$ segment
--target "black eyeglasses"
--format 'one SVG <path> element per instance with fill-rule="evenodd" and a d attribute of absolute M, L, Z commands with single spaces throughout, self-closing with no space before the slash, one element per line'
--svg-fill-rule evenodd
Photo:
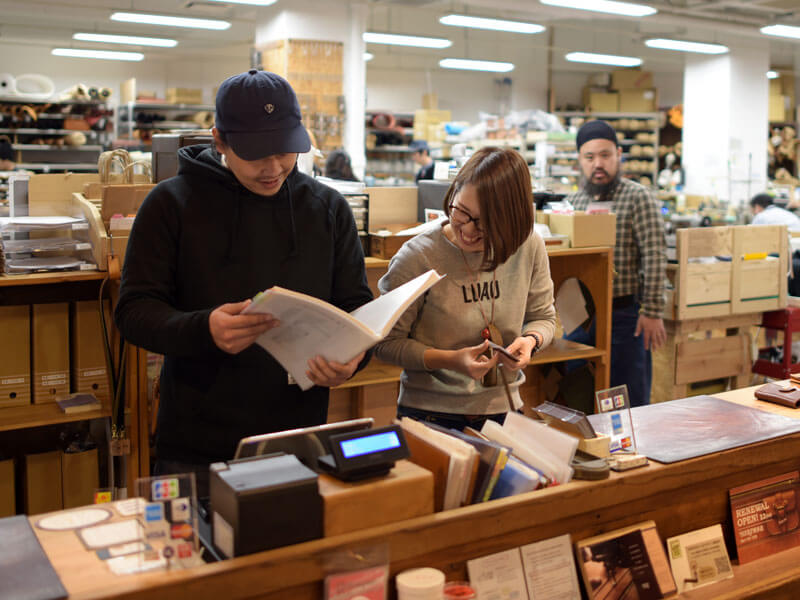
<path fill-rule="evenodd" d="M 480 230 L 480 217 L 476 218 L 453 202 L 449 203 L 450 218 L 460 225 L 464 226 L 471 222 L 474 224 L 475 228 Z"/>

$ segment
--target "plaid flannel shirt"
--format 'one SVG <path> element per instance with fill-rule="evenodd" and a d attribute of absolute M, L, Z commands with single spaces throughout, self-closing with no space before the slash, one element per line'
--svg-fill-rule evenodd
<path fill-rule="evenodd" d="M 611 211 L 616 214 L 616 244 L 614 252 L 614 264 L 613 297 L 635 295 L 641 304 L 641 312 L 647 317 L 662 318 L 665 304 L 664 291 L 666 267 L 666 247 L 663 221 L 660 211 L 660 204 L 646 187 L 623 177 L 608 195 L 611 205 Z M 582 189 L 567 196 L 576 210 L 584 210 L 595 200 Z"/>

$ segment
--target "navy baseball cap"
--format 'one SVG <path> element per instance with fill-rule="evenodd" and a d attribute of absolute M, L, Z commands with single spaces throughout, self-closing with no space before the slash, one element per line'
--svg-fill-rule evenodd
<path fill-rule="evenodd" d="M 309 136 L 303 124 L 299 104 L 294 91 L 285 79 L 274 73 L 252 69 L 247 72 L 227 78 L 220 86 L 216 96 L 216 111 L 215 120 L 217 129 L 224 133 L 226 142 L 238 156 L 245 160 L 257 160 L 273 154 L 309 152 L 311 145 Z"/>

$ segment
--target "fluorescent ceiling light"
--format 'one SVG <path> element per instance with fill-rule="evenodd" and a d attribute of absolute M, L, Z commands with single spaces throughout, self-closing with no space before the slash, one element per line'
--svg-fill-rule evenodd
<path fill-rule="evenodd" d="M 511 32 L 515 33 L 534 34 L 544 32 L 546 27 L 534 23 L 486 18 L 455 14 L 450 14 L 439 18 L 440 23 L 446 25 Z"/>
<path fill-rule="evenodd" d="M 773 70 L 768 70 L 770 71 L 767 71 L 766 75 L 768 79 L 775 79 L 779 78 L 779 73 Z"/>
<path fill-rule="evenodd" d="M 721 54 L 726 53 L 730 50 L 727 46 L 715 44 L 692 42 L 680 40 L 664 39 L 649 39 L 644 42 L 648 47 L 669 50 L 707 54 Z"/>
<path fill-rule="evenodd" d="M 785 25 L 771 25 L 760 28 L 761 33 L 768 35 L 800 39 L 800 27 Z"/>
<path fill-rule="evenodd" d="M 278 1 L 276 0 L 211 0 L 209 1 L 222 2 L 228 4 L 240 4 L 260 6 L 269 6 Z"/>
<path fill-rule="evenodd" d="M 580 52 L 572 52 L 565 56 L 566 60 L 573 62 L 579 62 L 617 66 L 628 67 L 638 66 L 642 64 L 642 59 L 634 57 L 600 54 Z"/>
<path fill-rule="evenodd" d="M 466 70 L 471 70 L 497 72 L 508 72 L 514 69 L 514 63 L 490 61 L 449 58 L 446 58 L 439 61 L 439 65 L 444 68 Z"/>
<path fill-rule="evenodd" d="M 610 0 L 540 0 L 541 3 L 547 5 L 620 15 L 636 17 L 640 17 L 652 15 L 656 13 L 656 9 L 646 5 L 621 2 Z"/>
<path fill-rule="evenodd" d="M 54 48 L 51 52 L 52 55 L 66 57 L 87 58 L 113 60 L 130 61 L 141 61 L 144 57 L 143 53 L 131 52 L 105 51 L 99 50 L 89 50 L 69 48 Z"/>
<path fill-rule="evenodd" d="M 373 53 L 365 52 L 364 51 L 363 58 L 365 62 L 368 61 L 372 60 L 374 57 Z"/>
<path fill-rule="evenodd" d="M 167 47 L 175 47 L 178 43 L 176 40 L 172 39 L 146 37 L 88 33 L 74 33 L 73 39 L 81 41 L 111 43 L 146 46 Z"/>
<path fill-rule="evenodd" d="M 226 30 L 232 26 L 230 22 L 219 20 L 201 19 L 149 14 L 120 12 L 116 12 L 111 15 L 111 20 L 124 22 L 191 28 L 218 30 Z"/>
<path fill-rule="evenodd" d="M 372 43 L 407 46 L 430 48 L 441 49 L 450 47 L 453 42 L 447 39 L 415 36 L 390 34 L 370 32 L 363 33 L 363 40 L 368 43 Z"/>

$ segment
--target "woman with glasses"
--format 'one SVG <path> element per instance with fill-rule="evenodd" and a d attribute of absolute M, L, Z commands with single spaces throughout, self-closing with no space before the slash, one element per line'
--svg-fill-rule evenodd
<path fill-rule="evenodd" d="M 444 210 L 448 216 L 407 242 L 391 260 L 387 274 L 378 282 L 383 294 L 433 268 L 446 277 L 409 308 L 386 339 L 376 346 L 375 357 L 403 367 L 398 404 L 398 417 L 408 416 L 460 429 L 469 426 L 479 429 L 488 417 L 502 423 L 505 413 L 523 406 L 518 389 L 524 378 L 522 371 L 534 353 L 548 345 L 554 334 L 555 313 L 548 259 L 542 239 L 533 232 L 533 200 L 529 168 L 521 155 L 513 150 L 489 147 L 477 151 L 460 170 L 444 198 Z M 504 348 L 507 355 L 493 349 Z"/>

